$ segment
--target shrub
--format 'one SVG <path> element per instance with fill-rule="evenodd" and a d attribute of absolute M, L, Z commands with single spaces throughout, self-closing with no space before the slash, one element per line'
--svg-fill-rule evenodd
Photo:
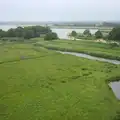
<path fill-rule="evenodd" d="M 110 43 L 110 45 L 109 43 L 110 47 L 118 47 L 120 46 L 116 43 Z"/>
<path fill-rule="evenodd" d="M 44 40 L 54 40 L 58 39 L 58 35 L 56 33 L 52 32 L 48 33 L 47 33 L 44 38 Z"/>
<path fill-rule="evenodd" d="M 109 33 L 108 38 L 109 40 L 113 40 L 120 41 L 120 27 L 116 28 L 113 28 L 111 32 Z"/>
<path fill-rule="evenodd" d="M 120 120 L 120 112 L 116 112 L 116 116 L 112 119 L 115 120 Z"/>
<path fill-rule="evenodd" d="M 102 35 L 101 31 L 98 30 L 95 34 L 95 37 L 98 38 L 102 38 L 103 37 L 103 33 Z"/>

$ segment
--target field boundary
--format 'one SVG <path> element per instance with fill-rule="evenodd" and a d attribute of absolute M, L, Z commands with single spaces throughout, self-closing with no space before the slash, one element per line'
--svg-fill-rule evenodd
<path fill-rule="evenodd" d="M 50 50 L 56 50 L 66 52 L 71 52 L 82 53 L 96 57 L 107 58 L 107 59 L 116 60 L 120 60 L 120 56 L 115 56 L 104 54 L 98 53 L 90 52 L 79 50 L 75 50 L 67 48 L 62 48 L 53 46 L 49 46 L 38 43 L 37 43 L 33 45 L 43 47 Z"/>
<path fill-rule="evenodd" d="M 23 58 L 11 60 L 5 61 L 0 61 L 0 64 L 3 64 L 8 63 L 21 61 L 25 60 L 34 59 L 45 57 L 55 55 L 55 52 L 54 54 L 46 55 L 34 57 L 31 57 L 27 56 Z"/>

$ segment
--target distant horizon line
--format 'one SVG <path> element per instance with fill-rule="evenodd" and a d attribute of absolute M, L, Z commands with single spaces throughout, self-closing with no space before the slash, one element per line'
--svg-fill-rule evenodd
<path fill-rule="evenodd" d="M 65 20 L 67 21 L 0 21 L 0 23 L 8 23 L 12 22 L 10 23 L 18 22 L 16 23 L 23 22 L 23 23 L 30 22 L 34 22 L 32 23 L 36 22 L 40 23 L 39 22 L 41 23 L 46 22 L 44 23 L 49 22 L 47 23 L 52 22 L 63 22 L 61 23 L 66 22 L 120 22 L 120 20 L 105 20 L 107 21 L 103 20 L 104 21 L 100 20 L 95 20 L 97 21 L 90 20 L 86 20 L 82 21 L 84 20 L 78 21 L 69 21 Z"/>

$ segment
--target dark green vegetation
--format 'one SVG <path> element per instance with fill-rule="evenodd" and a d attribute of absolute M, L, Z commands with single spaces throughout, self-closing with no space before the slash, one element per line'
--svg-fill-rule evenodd
<path fill-rule="evenodd" d="M 72 38 L 73 36 L 74 40 L 78 39 L 82 39 L 87 40 L 95 39 L 95 38 L 91 33 L 89 29 L 86 29 L 82 34 L 80 33 L 75 32 L 77 31 L 73 31 L 69 34 L 68 35 L 69 38 Z"/>
<path fill-rule="evenodd" d="M 5 44 L 0 46 L 0 61 L 3 61 L 0 65 L 0 120 L 112 120 L 119 117 L 117 113 L 120 109 L 120 102 L 116 100 L 116 99 L 112 91 L 107 84 L 110 78 L 117 76 L 119 76 L 120 66 L 85 59 L 69 55 L 65 55 L 44 49 L 36 46 L 32 46 L 31 44 L 12 44 L 8 43 L 10 44 Z M 79 45 L 79 46 L 85 44 L 84 42 L 79 44 L 80 43 L 76 41 L 71 41 L 69 43 L 66 41 L 54 41 L 48 42 L 48 41 L 44 44 L 50 43 L 54 46 L 59 44 L 62 46 L 70 47 L 71 43 L 74 47 L 75 43 Z"/>
<path fill-rule="evenodd" d="M 81 40 L 77 41 L 65 40 L 56 41 L 46 42 L 41 40 L 37 43 L 36 44 L 36 45 L 45 47 L 46 48 L 51 49 L 64 51 L 75 52 L 84 53 L 95 56 L 100 57 L 112 59 L 115 59 L 120 60 L 120 48 L 118 44 L 117 47 L 115 43 L 106 44 L 108 43 L 100 43 L 90 40 Z M 38 39 L 39 41 L 39 38 Z"/>
<path fill-rule="evenodd" d="M 72 38 L 73 36 L 74 40 L 78 37 L 78 33 L 75 31 L 73 31 L 67 35 L 69 36 L 67 37 Z"/>
<path fill-rule="evenodd" d="M 44 38 L 44 40 L 54 40 L 58 39 L 58 38 L 57 34 L 53 32 L 50 32 L 46 34 Z"/>
<path fill-rule="evenodd" d="M 71 34 L 71 36 L 76 37 L 77 35 L 76 31 L 72 31 Z"/>
<path fill-rule="evenodd" d="M 8 41 L 10 37 L 14 38 L 13 37 L 15 38 L 14 41 L 18 41 L 19 40 L 20 41 L 22 39 L 27 39 L 39 37 L 47 34 L 52 34 L 54 35 L 52 36 L 56 36 L 53 34 L 56 34 L 56 33 L 52 33 L 51 29 L 49 27 L 35 26 L 30 26 L 26 27 L 22 27 L 12 28 L 7 31 L 0 30 L 0 38 L 3 40 L 7 40 L 4 38 L 8 38 Z"/>
<path fill-rule="evenodd" d="M 105 37 L 103 38 L 107 37 L 106 34 L 103 36 L 103 33 L 105 33 L 104 31 L 102 34 L 102 32 L 98 30 L 95 34 L 91 34 L 90 30 L 88 29 L 86 29 L 82 34 L 80 33 L 76 33 L 76 31 L 72 31 L 68 36 L 70 37 L 74 37 L 75 38 L 74 41 L 77 37 L 77 39 L 92 40 L 99 39 Z M 107 35 L 109 34 L 108 32 Z"/>
<path fill-rule="evenodd" d="M 120 42 L 120 28 L 113 28 L 113 29 L 109 34 L 108 39 L 111 40 L 115 40 Z"/>
<path fill-rule="evenodd" d="M 83 33 L 83 35 L 87 36 L 87 37 L 91 36 L 91 33 L 89 29 L 86 29 Z"/>
<path fill-rule="evenodd" d="M 75 33 L 74 36 L 72 32 L 71 34 L 70 32 L 69 37 L 73 36 L 72 37 L 79 39 L 89 40 L 102 39 L 115 41 L 120 42 L 120 27 L 115 27 L 117 28 L 113 28 L 111 31 L 103 30 L 98 30 L 95 34 L 91 34 L 90 30 L 88 29 L 87 29 L 82 33 L 84 34 L 76 33 L 75 31 L 71 31 Z"/>
<path fill-rule="evenodd" d="M 96 39 L 103 38 L 102 32 L 101 31 L 97 31 L 95 34 L 95 37 L 98 38 Z"/>

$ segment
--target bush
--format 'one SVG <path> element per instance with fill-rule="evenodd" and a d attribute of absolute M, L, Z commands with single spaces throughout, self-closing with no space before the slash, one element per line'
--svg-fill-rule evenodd
<path fill-rule="evenodd" d="M 22 27 L 12 28 L 7 31 L 4 31 L 0 29 L 0 38 L 21 38 L 30 39 L 31 38 L 40 37 L 40 35 L 46 34 L 52 31 L 51 30 L 49 27 L 37 26 L 29 26 L 27 27 Z M 22 39 L 17 40 L 19 39 L 16 40 L 18 41 Z"/>
<path fill-rule="evenodd" d="M 83 33 L 83 35 L 88 36 L 88 37 L 91 36 L 91 33 L 89 29 L 86 29 Z"/>
<path fill-rule="evenodd" d="M 116 112 L 116 116 L 112 119 L 115 120 L 120 120 L 120 112 Z"/>
<path fill-rule="evenodd" d="M 54 40 L 58 39 L 58 37 L 56 33 L 52 32 L 48 33 L 47 33 L 44 38 L 44 40 Z"/>
<path fill-rule="evenodd" d="M 112 30 L 109 34 L 108 38 L 109 40 L 113 40 L 120 41 L 120 27 L 118 28 L 113 28 Z"/>
<path fill-rule="evenodd" d="M 115 47 L 119 47 L 120 46 L 116 43 L 109 43 L 109 44 L 111 48 Z"/>
<path fill-rule="evenodd" d="M 99 39 L 99 38 L 103 38 L 103 33 L 102 35 L 101 31 L 98 30 L 95 34 L 95 37 Z"/>

